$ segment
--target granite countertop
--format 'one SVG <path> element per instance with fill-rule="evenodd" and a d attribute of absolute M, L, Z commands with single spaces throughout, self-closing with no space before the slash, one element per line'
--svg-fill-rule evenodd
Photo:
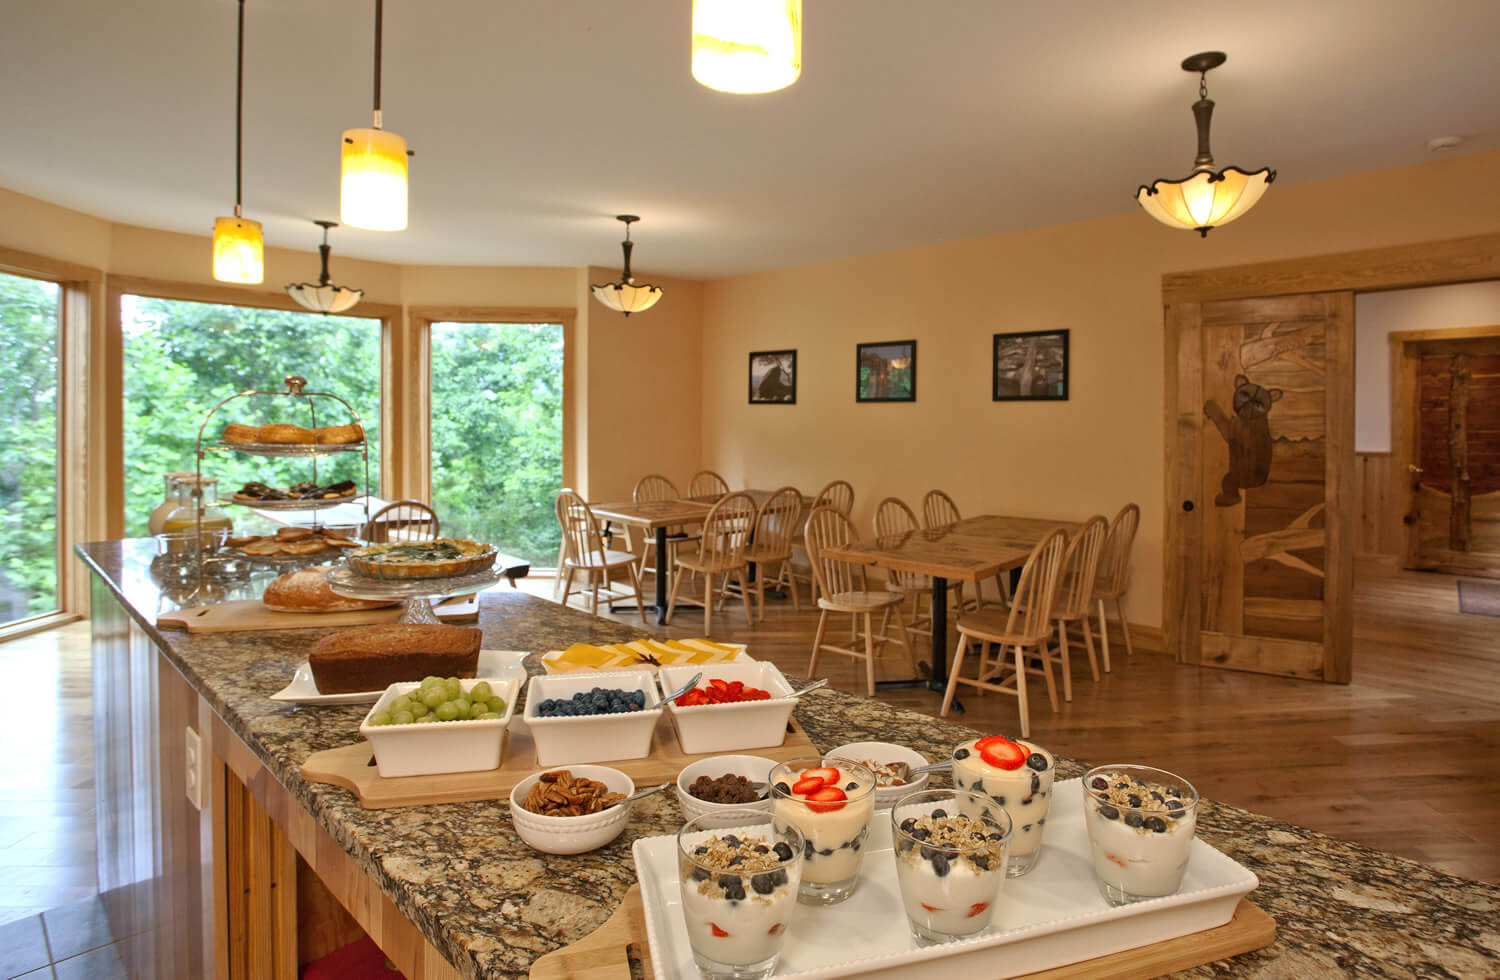
<path fill-rule="evenodd" d="M 625 834 L 602 849 L 572 858 L 538 854 L 517 838 L 505 807 L 490 802 L 365 811 L 349 791 L 301 780 L 298 767 L 312 752 L 355 742 L 365 706 L 300 708 L 267 699 L 284 686 L 312 643 L 330 631 L 319 629 L 193 634 L 158 631 L 153 624 L 163 592 L 149 575 L 150 540 L 83 544 L 78 553 L 108 585 L 189 681 L 272 772 L 466 977 L 524 977 L 534 958 L 584 937 L 606 920 L 636 878 L 630 846 L 635 837 L 675 832 L 681 821 L 677 803 L 669 792 L 638 801 Z M 1500 976 L 1500 887 L 1456 877 L 1412 861 L 1222 804 L 1204 801 L 1197 835 L 1258 874 L 1261 886 L 1250 897 L 1277 921 L 1278 939 L 1266 949 L 1188 971 L 1182 976 Z M 834 690 L 798 707 L 796 717 L 820 750 L 867 738 L 902 743 L 933 759 L 944 757 L 955 743 L 981 734 L 965 727 Z M 577 642 L 618 642 L 648 634 L 517 592 L 502 590 L 483 595 L 480 618 L 487 648 L 541 652 Z M 1058 778 L 1079 777 L 1087 766 L 1059 759 Z"/>

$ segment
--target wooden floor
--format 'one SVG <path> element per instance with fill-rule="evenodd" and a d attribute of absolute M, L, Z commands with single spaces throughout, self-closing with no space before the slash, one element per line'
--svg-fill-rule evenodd
<path fill-rule="evenodd" d="M 1140 760 L 1189 777 L 1206 796 L 1399 854 L 1465 876 L 1500 883 L 1500 769 L 1500 618 L 1459 613 L 1454 577 L 1397 570 L 1361 561 L 1356 578 L 1354 683 L 1339 686 L 1178 665 L 1160 654 L 1139 653 L 1128 662 L 1115 642 L 1114 670 L 1097 686 L 1089 679 L 1086 664 L 1074 659 L 1074 701 L 1055 714 L 1034 687 L 1031 737 L 1060 754 L 1096 763 Z M 766 622 L 748 630 L 737 602 L 714 619 L 714 637 L 750 643 L 752 655 L 805 674 L 817 614 L 779 600 L 767 604 Z M 968 713 L 953 720 L 988 732 L 1016 734 L 1017 716 L 1013 697 L 963 694 Z M 841 689 L 863 692 L 862 663 L 825 654 L 819 673 Z M 940 697 L 924 691 L 881 692 L 884 701 L 936 715 Z M 703 635 L 701 610 L 680 610 L 667 630 L 674 636 Z M 905 658 L 896 646 L 879 677 L 901 677 Z M 537 579 L 527 588 L 550 598 L 551 581 Z M 633 612 L 612 617 L 640 625 Z"/>

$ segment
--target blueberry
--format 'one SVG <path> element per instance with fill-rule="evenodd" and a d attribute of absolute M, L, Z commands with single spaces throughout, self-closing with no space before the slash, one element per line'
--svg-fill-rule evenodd
<path fill-rule="evenodd" d="M 810 840 L 806 840 L 804 844 L 804 860 L 810 860 L 815 851 L 814 846 Z"/>
<path fill-rule="evenodd" d="M 772 875 L 768 874 L 757 874 L 752 879 L 752 886 L 755 892 L 762 895 L 770 894 L 775 889 L 775 885 Z"/>
<path fill-rule="evenodd" d="M 861 840 L 857 838 L 850 842 L 850 846 L 852 850 L 858 851 L 861 847 Z"/>
<path fill-rule="evenodd" d="M 1157 833 L 1164 833 L 1167 827 L 1166 822 L 1160 817 L 1153 816 L 1145 819 L 1144 823 L 1145 827 L 1150 830 Z"/>
<path fill-rule="evenodd" d="M 773 885 L 777 886 L 787 884 L 789 879 L 787 874 L 783 869 L 778 869 L 771 874 Z"/>
<path fill-rule="evenodd" d="M 900 829 L 905 832 L 910 833 L 912 832 L 915 826 L 915 818 L 907 818 L 901 822 Z"/>
<path fill-rule="evenodd" d="M 761 854 L 765 854 L 769 853 L 769 848 L 763 844 L 756 844 L 753 849 L 754 853 Z"/>
<path fill-rule="evenodd" d="M 1167 800 L 1165 804 L 1167 810 L 1172 811 L 1179 811 L 1183 809 L 1183 805 L 1179 800 L 1173 799 L 1171 800 Z"/>
<path fill-rule="evenodd" d="M 989 856 L 982 854 L 970 855 L 971 862 L 980 870 L 989 870 Z"/>
<path fill-rule="evenodd" d="M 953 755 L 954 759 L 959 760 L 969 757 L 970 751 L 965 748 L 959 748 L 954 751 Z"/>
<path fill-rule="evenodd" d="M 1031 775 L 1031 789 L 1030 791 L 1033 795 L 1040 791 L 1041 779 L 1039 774 L 1033 772 Z"/>
<path fill-rule="evenodd" d="M 932 811 L 930 815 L 931 817 L 936 819 L 945 818 L 947 814 L 946 810 L 940 808 Z"/>
<path fill-rule="evenodd" d="M 817 851 L 817 853 L 823 856 L 831 856 L 834 852 L 834 850 L 830 848 L 826 848 Z"/>
<path fill-rule="evenodd" d="M 1141 807 L 1143 802 L 1141 797 L 1135 794 L 1130 794 L 1127 798 L 1127 802 L 1129 806 L 1137 808 Z"/>
<path fill-rule="evenodd" d="M 1046 818 L 1044 817 L 1037 820 L 1037 824 L 1039 827 L 1044 825 Z"/>
<path fill-rule="evenodd" d="M 1144 820 L 1140 813 L 1132 811 L 1126 813 L 1124 817 L 1124 821 L 1127 826 L 1138 828 L 1143 825 Z"/>
<path fill-rule="evenodd" d="M 1165 802 L 1165 799 L 1160 792 L 1152 791 L 1151 794 L 1152 798 L 1158 802 Z"/>
<path fill-rule="evenodd" d="M 1170 797 L 1181 797 L 1181 790 L 1177 787 L 1168 787 L 1167 794 Z"/>
<path fill-rule="evenodd" d="M 900 853 L 907 853 L 914 849 L 915 845 L 906 840 L 903 840 L 898 843 L 897 848 Z"/>
<path fill-rule="evenodd" d="M 1109 782 L 1103 777 L 1095 777 L 1090 783 L 1091 788 L 1098 791 L 1105 791 L 1109 789 Z"/>
<path fill-rule="evenodd" d="M 722 839 L 724 842 L 732 847 L 739 847 L 742 842 L 737 836 L 730 834 L 732 835 L 725 835 Z"/>
<path fill-rule="evenodd" d="M 699 845 L 693 852 L 696 856 L 701 856 L 708 853 L 708 847 Z"/>
<path fill-rule="evenodd" d="M 1119 812 L 1115 807 L 1107 805 L 1102 805 L 1099 810 L 1100 815 L 1109 820 L 1114 820 L 1119 818 Z"/>
<path fill-rule="evenodd" d="M 782 781 L 775 784 L 775 789 L 781 794 L 789 796 L 791 795 L 791 788 L 786 782 Z"/>
<path fill-rule="evenodd" d="M 920 852 L 921 859 L 930 861 L 937 857 L 941 856 L 943 852 L 931 847 L 923 846 Z"/>
<path fill-rule="evenodd" d="M 695 881 L 703 881 L 708 879 L 710 875 L 706 869 L 699 867 L 695 867 L 692 876 Z"/>
<path fill-rule="evenodd" d="M 736 855 L 729 860 L 728 865 L 732 867 L 742 863 L 745 859 L 745 855 Z"/>
<path fill-rule="evenodd" d="M 1022 828 L 1023 832 L 1029 832 L 1032 828 L 1033 824 L 1026 824 Z"/>
<path fill-rule="evenodd" d="M 1005 835 L 1000 832 L 994 832 L 986 835 L 987 840 L 998 841 L 1003 840 Z"/>
<path fill-rule="evenodd" d="M 911 832 L 911 836 L 918 840 L 923 841 L 929 840 L 931 838 L 932 834 L 930 830 L 926 828 L 919 828 Z"/>
<path fill-rule="evenodd" d="M 1046 757 L 1039 753 L 1031 753 L 1026 760 L 1027 766 L 1038 772 L 1046 771 L 1048 767 Z"/>
<path fill-rule="evenodd" d="M 999 805 L 1003 807 L 1006 803 L 1006 797 L 1002 795 L 992 795 L 992 799 Z"/>
<path fill-rule="evenodd" d="M 949 859 L 944 853 L 935 853 L 931 859 L 935 874 L 939 877 L 945 877 L 950 871 Z"/>
<path fill-rule="evenodd" d="M 793 855 L 793 850 L 786 842 L 778 842 L 773 848 L 774 852 L 780 860 L 785 861 L 790 860 Z"/>
<path fill-rule="evenodd" d="M 844 788 L 846 792 L 851 792 L 855 791 L 858 787 L 858 782 L 849 782 Z"/>
<path fill-rule="evenodd" d="M 845 841 L 840 845 L 840 849 L 849 849 L 854 842 L 852 841 Z"/>

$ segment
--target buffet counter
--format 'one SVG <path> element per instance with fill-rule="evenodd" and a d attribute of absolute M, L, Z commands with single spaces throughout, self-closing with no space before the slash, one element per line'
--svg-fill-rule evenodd
<path fill-rule="evenodd" d="M 157 630 L 156 614 L 171 607 L 149 575 L 152 541 L 83 544 L 77 552 L 92 570 L 100 884 L 106 895 L 132 897 L 112 904 L 120 935 L 133 934 L 132 970 L 145 977 L 293 976 L 310 951 L 348 940 L 350 915 L 410 979 L 525 976 L 537 957 L 579 940 L 606 921 L 636 879 L 630 844 L 637 836 L 673 833 L 682 821 L 670 792 L 638 801 L 625 834 L 600 850 L 570 858 L 536 853 L 515 835 L 506 807 L 493 801 L 365 811 L 349 791 L 303 781 L 298 768 L 311 753 L 358 741 L 357 725 L 368 707 L 297 707 L 270 701 L 325 629 L 188 634 Z M 1189 975 L 1494 975 L 1500 972 L 1500 887 L 1458 878 L 1408 860 L 1205 800 L 1197 835 L 1260 876 L 1252 900 L 1277 920 L 1277 940 L 1262 950 L 1190 971 Z M 978 732 L 843 692 L 804 699 L 795 715 L 819 749 L 867 739 L 902 743 L 935 760 Z M 611 643 L 646 635 L 518 592 L 498 591 L 482 596 L 480 619 L 487 649 L 541 652 L 578 642 Z M 1082 775 L 1084 765 L 1059 759 L 1059 779 Z"/>

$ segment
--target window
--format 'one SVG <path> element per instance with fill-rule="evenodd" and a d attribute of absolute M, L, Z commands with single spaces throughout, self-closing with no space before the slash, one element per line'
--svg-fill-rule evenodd
<path fill-rule="evenodd" d="M 60 286 L 53 282 L 0 273 L 0 624 L 49 613 L 59 608 L 58 569 L 58 427 Z"/>
<path fill-rule="evenodd" d="M 381 320 L 366 317 L 336 316 L 155 298 L 128 294 L 120 297 L 124 354 L 124 413 L 126 536 L 146 535 L 148 515 L 164 498 L 163 473 L 194 470 L 198 429 L 208 411 L 223 399 L 243 390 L 281 391 L 287 374 L 306 377 L 309 390 L 338 395 L 360 415 L 370 446 L 370 493 L 380 492 L 378 425 L 381 417 Z M 250 480 L 281 487 L 313 478 L 310 462 L 215 453 L 203 459 L 204 475 L 218 478 L 220 495 L 227 496 Z M 223 422 L 311 424 L 305 402 L 259 398 L 236 400 L 203 433 L 204 443 L 216 441 Z M 318 461 L 317 478 L 321 484 L 351 478 L 364 493 L 365 470 L 359 454 L 349 453 Z M 344 424 L 348 418 L 319 415 L 317 424 Z M 318 399 L 320 413 L 333 403 Z"/>
<path fill-rule="evenodd" d="M 505 552 L 547 567 L 554 565 L 561 540 L 552 503 L 562 484 L 563 391 L 563 326 L 555 323 L 479 323 L 432 322 L 430 334 L 432 500 L 444 533 L 492 543 Z"/>

